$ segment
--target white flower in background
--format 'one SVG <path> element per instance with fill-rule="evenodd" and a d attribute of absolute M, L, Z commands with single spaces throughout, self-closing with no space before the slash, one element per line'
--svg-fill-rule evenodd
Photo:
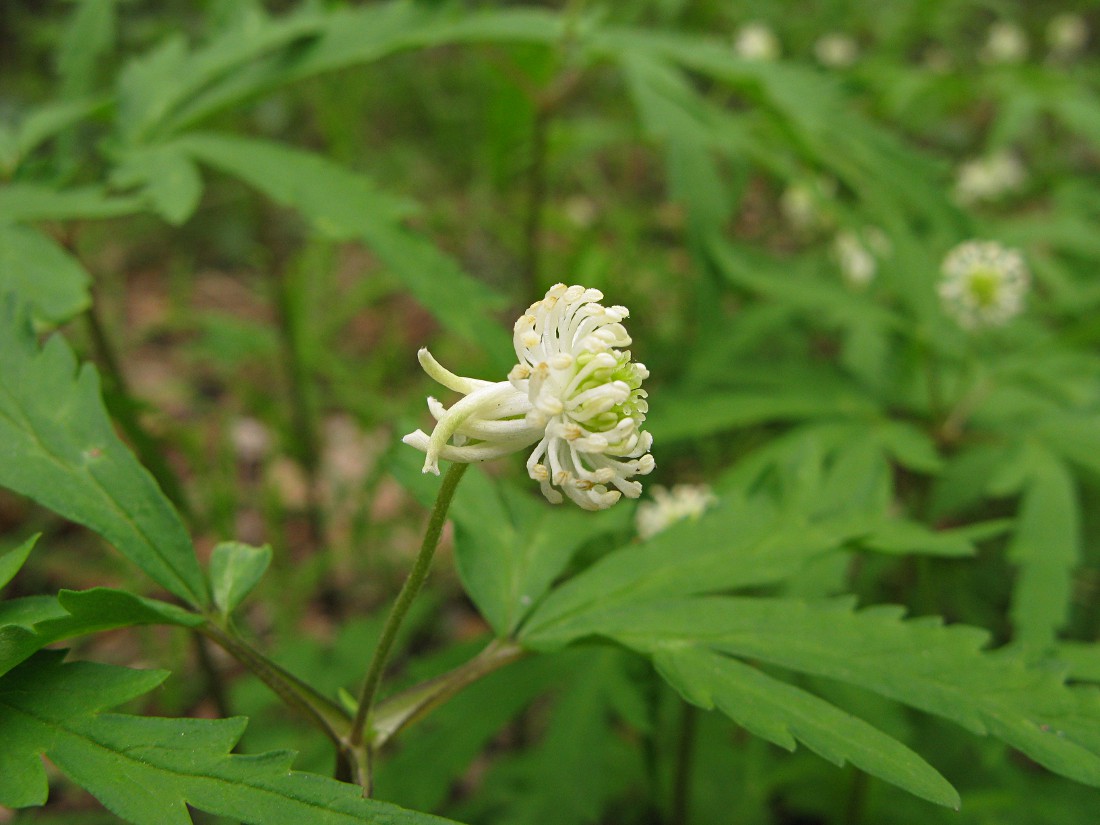
<path fill-rule="evenodd" d="M 780 44 L 772 29 L 762 22 L 749 22 L 740 27 L 735 35 L 733 48 L 738 57 L 750 61 L 761 61 L 768 62 L 777 60 L 780 55 Z"/>
<path fill-rule="evenodd" d="M 833 252 L 846 282 L 857 288 L 863 288 L 873 280 L 877 272 L 877 259 L 854 231 L 846 230 L 838 233 L 833 241 Z"/>
<path fill-rule="evenodd" d="M 1002 150 L 988 156 L 967 161 L 958 168 L 954 192 L 957 201 L 963 205 L 970 205 L 981 202 L 992 202 L 1020 188 L 1026 179 L 1026 169 L 1017 156 L 1010 151 Z"/>
<path fill-rule="evenodd" d="M 1051 57 L 1056 60 L 1067 60 L 1075 57 L 1082 52 L 1089 38 L 1089 32 L 1087 24 L 1083 18 L 1077 15 L 1069 13 L 1064 13 L 1055 16 L 1049 22 L 1046 29 L 1046 38 Z"/>
<path fill-rule="evenodd" d="M 244 463 L 256 463 L 262 461 L 270 452 L 272 440 L 271 434 L 267 427 L 259 420 L 252 417 L 245 416 L 236 418 L 232 421 L 230 428 L 230 439 L 237 457 Z"/>
<path fill-rule="evenodd" d="M 1030 276 L 1021 254 L 994 241 L 968 241 L 957 246 L 948 253 L 942 265 L 942 279 L 937 290 L 946 311 L 963 327 L 969 329 L 1002 325 L 1022 311 L 1024 298 L 1030 286 Z"/>
<path fill-rule="evenodd" d="M 858 58 L 859 51 L 856 41 L 851 37 L 843 33 L 830 33 L 822 36 L 814 43 L 814 53 L 818 61 L 824 66 L 830 68 L 846 68 L 852 66 Z"/>
<path fill-rule="evenodd" d="M 636 531 L 641 539 L 648 539 L 675 523 L 687 519 L 695 519 L 702 515 L 705 510 L 717 501 L 707 485 L 680 484 L 669 490 L 661 486 L 654 486 L 651 500 L 641 503 L 636 512 Z"/>
<path fill-rule="evenodd" d="M 1027 56 L 1029 47 L 1026 35 L 1021 27 L 1011 21 L 999 21 L 992 24 L 989 29 L 986 42 L 978 54 L 984 63 L 998 64 L 1021 63 Z"/>
<path fill-rule="evenodd" d="M 827 224 L 830 220 L 827 212 L 821 207 L 834 198 L 837 186 L 836 181 L 825 176 L 820 176 L 815 179 L 802 180 L 789 184 L 780 196 L 779 205 L 781 212 L 791 226 L 800 231 L 809 231 Z"/>
<path fill-rule="evenodd" d="M 610 508 L 622 495 L 637 499 L 643 486 L 632 477 L 650 473 L 656 464 L 649 452 L 653 438 L 641 428 L 648 406 L 641 382 L 649 375 L 643 364 L 632 362 L 630 352 L 618 349 L 632 343 L 622 323 L 629 311 L 623 306 L 604 307 L 600 290 L 557 284 L 515 322 L 514 345 L 519 362 L 510 372 L 506 381 L 496 382 L 460 377 L 446 370 L 423 348 L 417 356 L 431 378 L 465 396 L 447 409 L 433 397 L 427 403 L 438 423 L 430 436 L 419 430 L 405 436 L 403 442 L 427 453 L 423 471 L 439 474 L 438 459 L 476 463 L 535 446 L 527 462 L 528 476 L 538 481 L 547 500 L 560 504 L 564 495 L 586 510 Z"/>

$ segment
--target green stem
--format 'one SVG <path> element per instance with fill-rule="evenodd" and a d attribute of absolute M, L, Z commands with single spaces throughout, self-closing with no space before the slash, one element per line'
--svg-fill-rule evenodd
<path fill-rule="evenodd" d="M 339 705 L 325 697 L 309 685 L 268 659 L 233 631 L 209 620 L 198 630 L 223 648 L 261 680 L 290 707 L 303 715 L 340 747 L 348 724 L 348 714 Z"/>
<path fill-rule="evenodd" d="M 684 702 L 680 722 L 678 734 L 675 771 L 672 792 L 672 816 L 671 821 L 673 825 L 687 825 L 689 814 L 690 784 L 698 711 L 695 706 Z"/>
<path fill-rule="evenodd" d="M 399 629 L 411 605 L 428 574 L 446 519 L 447 512 L 461 478 L 468 467 L 467 463 L 457 462 L 452 464 L 445 475 L 432 510 L 419 554 L 387 618 L 377 646 L 371 659 L 360 695 L 356 714 L 352 723 L 348 745 L 353 749 L 357 749 L 363 744 L 366 726 L 370 716 L 385 665 Z"/>
<path fill-rule="evenodd" d="M 376 749 L 410 725 L 418 721 L 469 685 L 492 672 L 525 656 L 526 652 L 517 643 L 506 640 L 495 640 L 471 660 L 440 676 L 413 686 L 377 704 L 370 720 L 372 748 Z"/>
<path fill-rule="evenodd" d="M 207 638 L 200 633 L 190 633 L 194 643 L 197 662 L 205 678 L 206 684 L 206 691 L 213 702 L 219 718 L 230 718 L 233 714 L 227 691 L 220 672 L 210 653 Z"/>
<path fill-rule="evenodd" d="M 863 771 L 853 768 L 854 771 L 849 789 L 844 822 L 848 825 L 860 825 L 863 819 L 863 815 L 866 804 L 870 777 Z"/>

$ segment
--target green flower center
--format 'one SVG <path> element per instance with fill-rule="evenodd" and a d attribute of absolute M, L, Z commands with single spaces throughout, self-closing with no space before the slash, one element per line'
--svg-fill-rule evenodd
<path fill-rule="evenodd" d="M 999 273 L 991 269 L 982 268 L 976 270 L 970 274 L 967 283 L 967 289 L 977 306 L 984 309 L 989 308 L 997 304 L 1002 280 Z"/>

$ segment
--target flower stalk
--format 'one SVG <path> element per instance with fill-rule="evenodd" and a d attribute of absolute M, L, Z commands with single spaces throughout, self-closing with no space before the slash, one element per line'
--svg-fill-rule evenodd
<path fill-rule="evenodd" d="M 464 463 L 456 463 L 451 465 L 444 478 L 431 513 L 420 551 L 408 576 L 387 618 L 377 646 L 371 659 L 358 701 L 357 710 L 351 725 L 347 745 L 353 749 L 359 749 L 365 742 L 366 730 L 387 659 L 399 629 L 412 603 L 427 577 L 446 519 L 447 512 L 461 478 L 468 466 Z M 365 789 L 369 792 L 370 770 L 368 759 Z"/>

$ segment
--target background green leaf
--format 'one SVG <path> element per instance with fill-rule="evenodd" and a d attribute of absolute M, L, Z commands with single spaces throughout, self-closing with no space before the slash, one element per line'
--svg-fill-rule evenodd
<path fill-rule="evenodd" d="M 78 370 L 75 357 L 62 337 L 54 335 L 40 351 L 26 317 L 10 299 L 0 310 L 0 484 L 29 497 L 65 517 L 95 530 L 169 592 L 200 607 L 208 603 L 208 593 L 187 533 L 174 509 L 116 434 L 102 404 L 97 373 L 88 364 Z"/>
<path fill-rule="evenodd" d="M 89 307 L 91 302 L 89 292 L 90 276 L 80 263 L 46 235 L 28 226 L 0 224 L 0 293 L 13 293 L 32 307 L 37 318 L 55 324 L 66 321 Z"/>

